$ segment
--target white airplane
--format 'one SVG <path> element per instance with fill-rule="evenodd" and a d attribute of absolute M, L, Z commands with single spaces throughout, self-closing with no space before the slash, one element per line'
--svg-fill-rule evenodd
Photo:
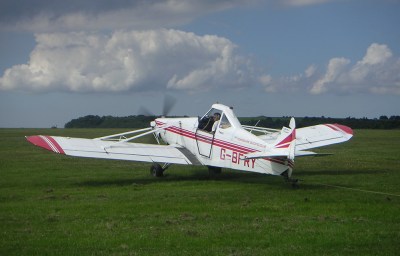
<path fill-rule="evenodd" d="M 53 136 L 32 136 L 26 137 L 28 141 L 35 145 L 57 153 L 71 156 L 136 161 L 148 162 L 153 163 L 150 169 L 151 175 L 161 177 L 166 169 L 172 164 L 193 165 L 203 165 L 208 166 L 210 173 L 220 173 L 222 168 L 229 168 L 244 171 L 283 176 L 287 180 L 294 183 L 298 181 L 291 178 L 295 157 L 311 156 L 320 155 L 314 152 L 308 151 L 310 149 L 347 141 L 354 135 L 351 128 L 337 124 L 325 124 L 295 129 L 295 119 L 291 118 L 289 127 L 284 127 L 280 130 L 253 126 L 241 125 L 232 108 L 221 104 L 213 104 L 211 109 L 202 117 L 168 118 L 158 118 L 151 122 L 148 128 L 121 133 L 93 139 L 63 137 Z M 132 143 L 136 139 L 149 134 L 154 134 L 158 144 Z M 161 144 L 160 139 L 166 144 Z"/>

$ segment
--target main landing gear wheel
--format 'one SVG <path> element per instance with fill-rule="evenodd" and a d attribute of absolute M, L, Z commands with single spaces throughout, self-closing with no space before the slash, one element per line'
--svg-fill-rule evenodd
<path fill-rule="evenodd" d="M 155 177 L 163 177 L 163 175 L 164 169 L 160 166 L 162 165 L 160 165 L 156 163 L 155 163 L 151 166 L 150 170 L 150 174 Z"/>

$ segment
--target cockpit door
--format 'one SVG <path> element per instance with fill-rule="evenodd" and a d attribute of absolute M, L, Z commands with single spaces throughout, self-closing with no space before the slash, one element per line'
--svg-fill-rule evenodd
<path fill-rule="evenodd" d="M 195 134 L 195 138 L 199 154 L 204 157 L 211 158 L 212 148 L 214 140 L 214 134 L 212 134 L 203 130 L 199 129 L 197 129 Z"/>
<path fill-rule="evenodd" d="M 214 116 L 218 115 L 217 116 L 221 117 L 222 111 L 217 109 L 212 108 L 211 110 L 206 113 L 203 117 L 199 119 L 199 124 L 196 130 L 195 134 L 195 138 L 198 150 L 198 152 L 201 156 L 206 157 L 211 159 L 212 157 L 212 149 L 214 141 L 215 135 L 215 131 L 212 131 L 213 126 L 215 121 Z"/>

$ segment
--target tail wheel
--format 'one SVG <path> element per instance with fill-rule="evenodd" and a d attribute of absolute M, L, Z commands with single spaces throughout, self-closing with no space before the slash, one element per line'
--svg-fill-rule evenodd
<path fill-rule="evenodd" d="M 163 177 L 163 173 L 164 171 L 163 169 L 159 164 L 155 163 L 151 166 L 150 170 L 150 174 L 155 177 Z"/>

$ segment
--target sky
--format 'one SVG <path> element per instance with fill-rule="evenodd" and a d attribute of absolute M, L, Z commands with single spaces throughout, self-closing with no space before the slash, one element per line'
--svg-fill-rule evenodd
<path fill-rule="evenodd" d="M 156 115 L 161 114 L 166 94 L 177 101 L 169 115 L 201 116 L 216 102 L 232 106 L 237 116 L 309 116 L 373 118 L 400 114 L 400 0 L 221 0 L 217 1 L 175 0 L 69 0 L 2 0 L 0 4 L 0 127 L 61 127 L 72 119 L 87 115 L 102 115 L 124 116 L 141 114 L 142 108 Z"/>

